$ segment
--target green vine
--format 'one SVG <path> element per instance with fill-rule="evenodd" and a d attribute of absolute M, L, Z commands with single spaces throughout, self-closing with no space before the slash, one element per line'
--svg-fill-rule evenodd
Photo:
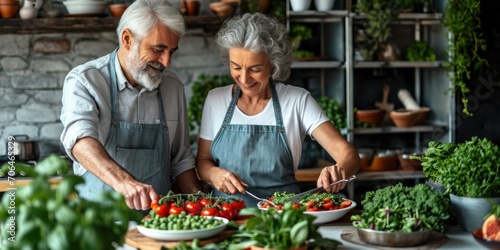
<path fill-rule="evenodd" d="M 480 14 L 480 0 L 448 0 L 445 14 L 444 23 L 453 36 L 453 40 L 450 46 L 450 70 L 454 73 L 451 77 L 452 87 L 452 91 L 456 92 L 460 91 L 463 108 L 462 112 L 467 115 L 472 116 L 468 109 L 468 100 L 466 95 L 470 90 L 465 82 L 471 79 L 471 69 L 478 72 L 485 68 L 488 64 L 485 58 L 480 55 L 481 52 L 486 51 L 486 41 L 483 37 L 481 30 L 481 23 L 479 18 Z"/>

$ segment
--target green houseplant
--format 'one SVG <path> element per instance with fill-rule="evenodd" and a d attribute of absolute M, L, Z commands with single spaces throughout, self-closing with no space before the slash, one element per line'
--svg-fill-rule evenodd
<path fill-rule="evenodd" d="M 471 139 L 462 143 L 455 144 L 451 143 L 430 142 L 428 148 L 423 156 L 412 156 L 411 159 L 417 159 L 422 161 L 423 171 L 424 175 L 431 181 L 437 182 L 444 187 L 445 193 L 449 194 L 458 218 L 463 230 L 470 231 L 480 227 L 483 217 L 488 213 L 491 207 L 487 199 L 493 199 L 496 203 L 500 202 L 500 147 L 485 138 L 472 137 Z"/>
<path fill-rule="evenodd" d="M 209 91 L 215 88 L 225 86 L 233 83 L 233 79 L 228 75 L 219 75 L 201 74 L 193 84 L 192 89 L 192 96 L 189 102 L 188 109 L 188 120 L 190 131 L 194 131 L 198 129 L 201 123 L 201 121 L 204 103 Z"/>
<path fill-rule="evenodd" d="M 436 55 L 434 51 L 430 45 L 425 41 L 414 41 L 414 42 L 410 44 L 407 50 L 407 60 L 412 61 L 431 61 L 431 62 L 436 60 Z"/>
<path fill-rule="evenodd" d="M 468 109 L 468 100 L 466 95 L 470 90 L 466 82 L 471 79 L 471 72 L 480 72 L 488 67 L 488 63 L 481 53 L 486 51 L 486 41 L 483 37 L 481 30 L 480 13 L 480 0 L 448 0 L 446 6 L 445 14 L 443 22 L 453 37 L 449 48 L 450 60 L 449 70 L 454 73 L 451 77 L 452 87 L 451 91 L 456 92 L 461 94 L 460 100 L 463 106 L 462 112 L 467 115 L 472 116 Z"/>
<path fill-rule="evenodd" d="M 82 177 L 69 174 L 64 175 L 56 187 L 52 188 L 49 179 L 53 174 L 66 172 L 69 165 L 67 161 L 56 155 L 52 154 L 40 161 L 34 169 L 17 164 L 13 170 L 14 162 L 8 163 L 2 167 L 2 171 L 21 171 L 34 179 L 27 185 L 5 194 L 0 205 L 0 241 L 3 249 L 35 249 L 39 250 L 48 249 L 113 249 L 118 245 L 123 245 L 129 221 L 139 222 L 142 216 L 137 212 L 128 208 L 124 201 L 123 196 L 116 192 L 103 193 L 103 199 L 108 202 L 99 202 L 91 201 L 78 197 L 78 191 L 74 188 L 84 181 Z"/>
<path fill-rule="evenodd" d="M 294 50 L 294 54 L 295 58 L 301 58 L 310 57 L 314 55 L 314 53 L 310 51 L 299 49 L 301 42 L 307 40 L 311 39 L 313 37 L 312 30 L 312 29 L 304 25 L 300 24 L 295 24 L 291 26 L 290 35 L 292 46 Z"/>

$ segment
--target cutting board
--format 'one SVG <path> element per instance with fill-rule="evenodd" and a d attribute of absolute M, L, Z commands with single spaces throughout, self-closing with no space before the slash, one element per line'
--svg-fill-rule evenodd
<path fill-rule="evenodd" d="M 145 236 L 138 231 L 136 227 L 135 229 L 128 230 L 125 236 L 125 243 L 130 246 L 138 249 L 145 250 L 159 250 L 163 248 L 161 247 L 172 248 L 178 246 L 180 243 L 180 241 L 162 241 L 150 238 Z M 230 235 L 236 231 L 235 229 L 227 229 L 218 235 L 210 238 L 200 240 L 200 245 L 203 246 L 212 243 L 217 243 L 222 241 L 230 237 Z M 252 216 L 240 216 L 234 220 L 236 224 L 241 225 Z M 186 240 L 184 242 L 189 245 L 191 245 L 192 241 Z"/>

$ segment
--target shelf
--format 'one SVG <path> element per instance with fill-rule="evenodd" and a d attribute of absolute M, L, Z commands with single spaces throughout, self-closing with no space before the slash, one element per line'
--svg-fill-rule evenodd
<path fill-rule="evenodd" d="M 291 68 L 301 68 L 305 69 L 310 68 L 338 68 L 342 67 L 343 63 L 342 62 L 334 61 L 296 61 L 292 64 Z"/>
<path fill-rule="evenodd" d="M 447 63 L 446 61 L 424 62 L 397 61 L 356 61 L 358 62 L 354 62 L 354 68 L 436 68 L 445 67 Z"/>
<path fill-rule="evenodd" d="M 446 131 L 446 126 L 424 125 L 420 126 L 404 127 L 387 127 L 365 128 L 356 128 L 352 130 L 353 133 L 358 135 L 363 134 L 379 134 L 392 133 L 390 134 L 399 133 L 412 133 L 421 132 L 430 133 L 437 132 L 435 133 Z"/>
<path fill-rule="evenodd" d="M 115 31 L 118 23 L 119 19 L 112 17 L 107 16 L 103 17 L 74 17 L 52 18 L 40 18 L 28 20 L 18 19 L 20 18 L 6 19 L 0 19 L 0 34 L 30 34 L 53 33 L 87 32 L 100 32 Z M 186 25 L 188 29 L 202 28 L 207 32 L 211 32 L 219 28 L 224 19 L 220 17 L 208 15 L 204 15 L 202 16 L 185 16 Z"/>
<path fill-rule="evenodd" d="M 289 12 L 288 16 L 291 20 L 289 21 L 293 21 L 294 18 L 317 18 L 321 19 L 333 17 L 347 17 L 348 15 L 348 11 L 346 10 L 338 10 L 324 11 L 320 12 L 320 11 L 309 10 L 307 11 L 299 11 L 301 12 L 291 11 Z"/>
<path fill-rule="evenodd" d="M 398 16 L 398 20 L 439 20 L 442 18 L 443 14 L 441 13 L 400 13 Z M 351 13 L 351 17 L 354 19 L 365 20 L 367 19 L 365 15 L 363 14 Z"/>

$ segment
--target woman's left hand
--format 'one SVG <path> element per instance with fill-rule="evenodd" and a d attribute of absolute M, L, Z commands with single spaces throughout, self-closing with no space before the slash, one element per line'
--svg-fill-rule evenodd
<path fill-rule="evenodd" d="M 317 185 L 318 187 L 323 186 L 326 192 L 330 193 L 334 193 L 339 191 L 344 188 L 348 184 L 344 182 L 333 186 L 330 186 L 331 183 L 344 179 L 346 179 L 346 174 L 344 169 L 336 165 L 333 165 L 328 167 L 323 168 L 317 181 Z"/>

